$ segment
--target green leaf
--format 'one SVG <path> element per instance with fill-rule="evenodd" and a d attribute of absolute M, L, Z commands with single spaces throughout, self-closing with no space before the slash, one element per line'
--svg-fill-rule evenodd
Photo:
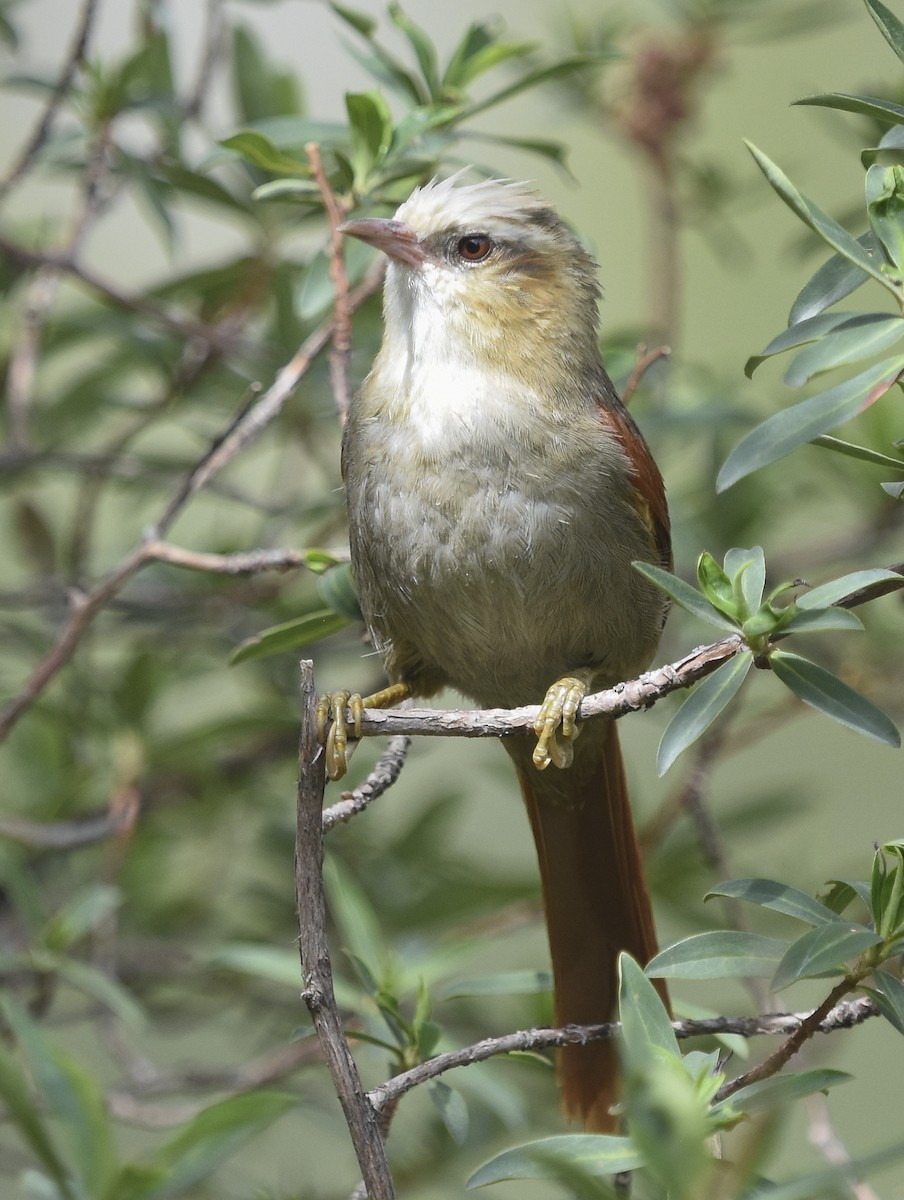
<path fill-rule="evenodd" d="M 814 439 L 812 444 L 832 450 L 843 455 L 892 469 L 904 470 L 904 459 L 896 459 L 868 448 L 847 442 L 829 435 L 823 435 Z"/>
<path fill-rule="evenodd" d="M 547 971 L 509 971 L 482 977 L 459 980 L 449 984 L 441 992 L 442 999 L 447 1000 L 481 996 L 496 995 L 542 994 L 552 991 L 552 975 Z"/>
<path fill-rule="evenodd" d="M 119 907 L 121 900 L 119 889 L 109 884 L 96 883 L 75 894 L 48 922 L 41 939 L 49 949 L 59 951 L 67 949 L 79 940 L 95 930 Z"/>
<path fill-rule="evenodd" d="M 897 124 L 904 124 L 904 107 L 887 100 L 873 97 L 840 93 L 826 93 L 802 98 L 794 102 L 796 105 L 826 107 L 865 115 L 880 121 Z"/>
<path fill-rule="evenodd" d="M 693 615 L 721 629 L 737 634 L 738 626 L 713 607 L 702 593 L 683 580 L 662 568 L 642 561 L 634 561 L 631 567 L 662 590 L 684 609 Z"/>
<path fill-rule="evenodd" d="M 297 991 L 301 985 L 301 966 L 298 953 L 295 949 L 285 949 L 276 946 L 237 942 L 216 947 L 202 958 L 204 965 L 210 968 L 236 972 L 252 979 L 263 980 L 292 988 Z"/>
<path fill-rule="evenodd" d="M 785 456 L 793 450 L 851 419 L 880 398 L 897 380 L 904 367 L 904 356 L 897 356 L 874 365 L 860 374 L 828 390 L 775 414 L 754 429 L 735 447 L 722 467 L 717 478 L 717 491 L 723 491 L 745 476 Z"/>
<path fill-rule="evenodd" d="M 701 736 L 734 697 L 746 677 L 753 660 L 750 651 L 741 651 L 697 685 L 673 717 L 663 734 L 658 750 L 657 769 L 660 776 L 666 772 L 680 754 Z"/>
<path fill-rule="evenodd" d="M 406 15 L 398 3 L 390 3 L 388 10 L 391 19 L 406 37 L 413 49 L 431 98 L 437 100 L 441 98 L 438 63 L 436 50 L 431 40 L 419 26 Z"/>
<path fill-rule="evenodd" d="M 738 608 L 746 607 L 747 614 L 756 613 L 762 603 L 766 577 L 766 568 L 763 547 L 755 546 L 749 549 L 733 548 L 726 553 L 724 561 L 724 569 L 733 582 L 733 590 Z"/>
<path fill-rule="evenodd" d="M 813 925 L 818 925 L 838 921 L 838 915 L 823 904 L 789 885 L 764 878 L 743 878 L 724 882 L 713 888 L 705 895 L 707 900 L 712 896 L 722 896 L 741 900 L 791 916 Z"/>
<path fill-rule="evenodd" d="M 774 650 L 770 656 L 770 664 L 777 677 L 801 700 L 844 725 L 893 747 L 900 747 L 901 739 L 898 730 L 887 715 L 863 696 L 849 687 L 830 672 L 803 658 L 784 651 Z"/>
<path fill-rule="evenodd" d="M 618 958 L 619 979 L 618 1010 L 620 1025 L 620 1045 L 626 1064 L 639 1070 L 656 1047 L 680 1061 L 681 1053 L 668 1013 L 656 989 L 639 965 L 627 953 L 621 952 Z"/>
<path fill-rule="evenodd" d="M 849 295 L 866 282 L 869 276 L 840 255 L 836 254 L 829 258 L 814 274 L 804 286 L 793 303 L 789 318 L 789 325 L 793 326 L 822 313 L 828 307 Z M 880 260 L 882 253 L 871 229 L 856 239 L 865 251 Z"/>
<path fill-rule="evenodd" d="M 712 979 L 750 977 L 766 977 L 772 975 L 786 950 L 786 943 L 780 940 L 740 931 L 709 931 L 686 938 L 656 955 L 646 967 L 646 973 L 655 977 L 697 979 Z"/>
<path fill-rule="evenodd" d="M 801 609 L 822 609 L 832 605 L 861 589 L 886 582 L 901 581 L 902 577 L 899 573 L 878 568 L 866 569 L 848 574 L 813 588 L 801 595 L 796 601 L 797 607 Z"/>
<path fill-rule="evenodd" d="M 370 38 L 377 28 L 378 22 L 369 15 L 356 9 L 335 2 L 330 0 L 330 9 L 356 31 L 366 37 Z"/>
<path fill-rule="evenodd" d="M 897 270 L 899 277 L 904 264 L 904 178 L 904 168 L 898 165 L 888 166 L 873 164 L 866 173 L 866 190 L 867 210 L 872 228 L 885 249 L 888 258 Z"/>
<path fill-rule="evenodd" d="M 860 1182 L 871 1172 L 880 1170 L 904 1158 L 904 1143 L 898 1143 L 890 1148 L 871 1155 L 849 1160 L 839 1165 L 828 1167 L 779 1184 L 769 1182 L 744 1193 L 744 1200 L 851 1200 L 853 1193 L 851 1185 Z"/>
<path fill-rule="evenodd" d="M 49 1044 L 38 1027 L 25 1012 L 8 997 L 1 997 L 3 1014 L 25 1054 L 48 1107 L 58 1122 L 68 1148 L 67 1158 L 83 1191 L 90 1196 L 103 1195 L 112 1179 L 115 1168 L 115 1158 L 110 1125 L 102 1093 L 93 1078 L 70 1058 Z"/>
<path fill-rule="evenodd" d="M 740 1089 L 729 1098 L 726 1104 L 744 1112 L 771 1109 L 778 1105 L 795 1101 L 850 1081 L 853 1077 L 846 1072 L 830 1069 L 816 1069 L 805 1072 L 782 1074 L 756 1082 Z M 714 1111 L 718 1112 L 722 1105 L 717 1105 Z"/>
<path fill-rule="evenodd" d="M 800 192 L 774 163 L 750 142 L 745 142 L 748 148 L 772 187 L 799 218 L 838 252 L 893 293 L 897 294 L 895 287 L 881 269 L 881 263 L 864 248 L 862 244 Z"/>
<path fill-rule="evenodd" d="M 441 1080 L 435 1079 L 428 1084 L 428 1095 L 454 1142 L 458 1145 L 463 1145 L 467 1138 L 469 1123 L 468 1107 L 460 1093 Z"/>
<path fill-rule="evenodd" d="M 143 1029 L 147 1023 L 146 1013 L 134 996 L 118 981 L 99 970 L 77 960 L 60 956 L 47 956 L 49 960 L 46 966 L 67 983 L 98 1002 L 132 1031 Z"/>
<path fill-rule="evenodd" d="M 745 365 L 745 373 L 749 379 L 761 363 L 770 357 L 805 344 L 818 341 L 834 329 L 851 321 L 860 319 L 865 316 L 873 317 L 878 314 L 855 314 L 843 313 L 825 313 L 797 321 L 771 340 L 759 355 L 751 356 Z"/>
<path fill-rule="evenodd" d="M 823 610 L 803 610 L 796 613 L 780 626 L 782 635 L 846 631 L 862 631 L 864 627 L 862 622 L 854 613 L 842 608 L 830 608 Z"/>
<path fill-rule="evenodd" d="M 771 987 L 774 991 L 779 991 L 800 979 L 816 977 L 826 974 L 844 974 L 846 961 L 856 957 L 871 947 L 880 944 L 882 939 L 878 934 L 862 925 L 841 921 L 835 921 L 817 927 L 806 932 L 788 947 L 773 976 Z"/>
<path fill-rule="evenodd" d="M 507 1180 L 544 1179 L 552 1178 L 557 1163 L 578 1167 L 593 1176 L 606 1176 L 637 1169 L 644 1164 L 629 1138 L 596 1134 L 572 1134 L 538 1140 L 507 1150 L 486 1163 L 466 1181 L 468 1190 Z"/>
<path fill-rule="evenodd" d="M 471 24 L 449 59 L 442 81 L 443 90 L 463 92 L 476 78 L 503 62 L 516 58 L 526 58 L 538 48 L 535 42 L 500 42 L 488 23 L 480 21 Z"/>
<path fill-rule="evenodd" d="M 64 1200 L 77 1200 L 67 1168 L 55 1145 L 47 1116 L 32 1098 L 30 1086 L 24 1072 L 6 1045 L 0 1042 L 0 1096 L 6 1111 L 6 1118 L 17 1130 L 38 1161 L 54 1182 Z"/>
<path fill-rule="evenodd" d="M 697 570 L 697 578 L 700 589 L 708 601 L 732 621 L 742 620 L 745 615 L 739 611 L 732 580 L 723 568 L 709 552 L 705 551 L 698 557 Z"/>
<path fill-rule="evenodd" d="M 801 387 L 816 375 L 843 365 L 864 359 L 892 345 L 904 335 L 904 318 L 868 313 L 845 322 L 797 354 L 785 373 L 784 382 L 790 387 Z"/>
<path fill-rule="evenodd" d="M 512 84 L 493 94 L 488 98 L 467 107 L 462 115 L 462 120 L 469 120 L 476 115 L 500 104 L 525 91 L 533 88 L 542 83 L 565 77 L 587 67 L 598 66 L 606 59 L 614 56 L 613 52 L 606 51 L 598 53 L 574 55 L 564 58 L 553 64 L 530 71 Z"/>
<path fill-rule="evenodd" d="M 300 112 L 300 107 L 296 74 L 279 70 L 268 60 L 258 39 L 247 26 L 239 25 L 234 28 L 232 61 L 233 83 L 237 107 L 243 122 Z"/>
<path fill-rule="evenodd" d="M 345 99 L 351 134 L 351 160 L 356 186 L 363 188 L 370 173 L 386 154 L 392 139 L 392 118 L 387 103 L 379 91 L 346 94 Z"/>
<path fill-rule="evenodd" d="M 221 146 L 238 154 L 252 165 L 276 174 L 287 175 L 298 175 L 310 177 L 311 173 L 309 164 L 294 158 L 284 153 L 265 135 L 253 130 L 244 130 L 219 142 Z"/>
<path fill-rule="evenodd" d="M 350 563 L 343 563 L 323 573 L 317 582 L 318 590 L 322 599 L 332 611 L 351 621 L 359 621 L 363 620 L 356 592 Z"/>
<path fill-rule="evenodd" d="M 888 42 L 900 60 L 904 63 L 904 24 L 879 0 L 866 0 L 867 9 Z"/>
<path fill-rule="evenodd" d="M 229 1157 L 283 1115 L 297 1106 L 297 1098 L 290 1094 L 267 1091 L 257 1091 L 234 1096 L 202 1111 L 174 1138 L 166 1144 L 152 1157 L 151 1166 L 167 1168 L 168 1176 L 165 1182 L 148 1194 L 147 1200 L 174 1200 L 208 1177 Z"/>
<path fill-rule="evenodd" d="M 904 1034 L 904 981 L 884 970 L 874 970 L 873 976 L 876 986 L 864 989 L 871 997 L 882 1015 L 899 1033 Z"/>
<path fill-rule="evenodd" d="M 329 609 L 322 609 L 280 625 L 269 628 L 240 644 L 230 657 L 230 664 L 235 665 L 246 661 L 299 649 L 334 633 L 350 623 L 348 618 Z"/>

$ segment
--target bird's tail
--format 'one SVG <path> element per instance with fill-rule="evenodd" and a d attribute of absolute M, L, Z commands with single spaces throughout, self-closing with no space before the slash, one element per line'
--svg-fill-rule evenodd
<path fill-rule="evenodd" d="M 530 762 L 532 747 L 528 740 L 512 739 L 504 743 L 514 761 L 537 847 L 554 979 L 556 1020 L 559 1025 L 601 1023 L 613 1018 L 617 995 L 617 955 L 624 949 L 644 965 L 657 951 L 650 899 L 632 818 L 616 728 L 611 722 L 587 726 L 575 747 L 574 765 L 561 771 L 552 766 L 541 773 Z M 557 1063 L 563 1109 L 568 1117 L 583 1120 L 586 1131 L 611 1132 L 617 1123 L 609 1111 L 617 1098 L 617 1056 L 610 1040 L 560 1048 Z"/>

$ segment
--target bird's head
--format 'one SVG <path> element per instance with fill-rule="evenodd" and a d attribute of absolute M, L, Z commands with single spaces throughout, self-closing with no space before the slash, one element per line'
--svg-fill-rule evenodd
<path fill-rule="evenodd" d="M 562 369 L 564 359 L 597 359 L 598 287 L 594 260 L 543 199 L 526 184 L 497 180 L 462 185 L 458 175 L 417 188 L 390 219 L 366 218 L 345 222 L 341 231 L 381 250 L 390 258 L 385 291 L 386 339 L 395 344 L 404 337 L 414 355 L 439 352 L 509 363 L 519 373 L 531 374 L 551 355 Z"/>

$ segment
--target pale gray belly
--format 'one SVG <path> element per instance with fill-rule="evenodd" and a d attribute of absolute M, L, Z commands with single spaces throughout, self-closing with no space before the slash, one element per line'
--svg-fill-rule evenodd
<path fill-rule="evenodd" d="M 352 522 L 353 557 L 362 607 L 391 677 L 406 678 L 421 674 L 429 691 L 445 682 L 484 705 L 503 706 L 539 701 L 552 681 L 578 668 L 593 667 L 598 687 L 630 676 L 646 667 L 658 637 L 661 603 L 630 566 L 632 559 L 649 557 L 645 532 L 622 496 L 614 505 L 612 492 L 624 483 L 585 468 L 585 488 L 574 493 L 550 478 L 496 488 L 471 468 L 465 480 L 448 463 L 435 478 L 421 472 L 414 490 L 399 490 L 396 471 L 372 469 L 359 495 L 350 488 L 350 508 L 359 514 Z M 611 522 L 612 509 L 623 514 L 623 523 Z"/>

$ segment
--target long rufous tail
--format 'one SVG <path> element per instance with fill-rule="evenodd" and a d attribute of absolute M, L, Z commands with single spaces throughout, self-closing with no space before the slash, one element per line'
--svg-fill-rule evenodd
<path fill-rule="evenodd" d="M 575 744 L 574 763 L 569 769 L 537 771 L 530 761 L 532 743 L 513 739 L 504 743 L 515 763 L 537 848 L 554 978 L 556 1020 L 558 1025 L 600 1023 L 612 1019 L 617 997 L 617 955 L 624 949 L 644 965 L 657 950 L 650 900 L 630 807 L 615 723 L 592 723 Z M 617 1099 L 617 1054 L 610 1040 L 560 1048 L 557 1063 L 563 1109 L 569 1118 L 583 1120 L 586 1131 L 611 1132 L 618 1124 L 608 1111 Z"/>

